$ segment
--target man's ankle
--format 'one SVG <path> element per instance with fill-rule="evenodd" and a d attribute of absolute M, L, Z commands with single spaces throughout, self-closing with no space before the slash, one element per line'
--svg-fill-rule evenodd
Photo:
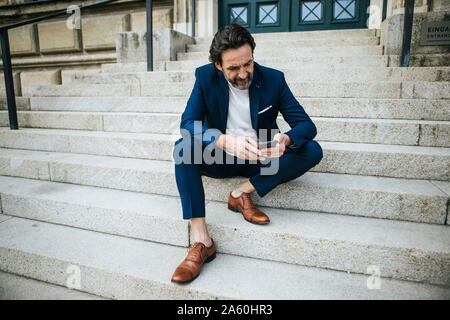
<path fill-rule="evenodd" d="M 195 242 L 199 242 L 203 243 L 206 247 L 210 247 L 212 245 L 212 241 L 211 237 L 200 237 L 195 239 Z"/>
<path fill-rule="evenodd" d="M 241 196 L 243 191 L 237 190 L 233 190 L 235 191 L 232 191 L 231 195 L 235 198 L 237 198 Z"/>

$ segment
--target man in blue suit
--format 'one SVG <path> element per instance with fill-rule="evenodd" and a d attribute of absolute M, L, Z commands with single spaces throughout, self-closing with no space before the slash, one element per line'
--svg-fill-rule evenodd
<path fill-rule="evenodd" d="M 302 175 L 320 162 L 323 156 L 321 146 L 313 140 L 317 132 L 315 125 L 291 92 L 282 72 L 262 66 L 254 62 L 253 55 L 255 44 L 253 37 L 246 29 L 238 25 L 232 24 L 222 28 L 216 33 L 210 48 L 210 64 L 197 68 L 195 72 L 196 80 L 185 110 L 182 115 L 180 128 L 182 136 L 175 144 L 174 156 L 176 181 L 181 200 L 184 220 L 189 218 L 195 241 L 185 260 L 177 267 L 172 278 L 172 282 L 183 283 L 190 282 L 198 276 L 204 263 L 214 259 L 216 252 L 215 244 L 208 233 L 205 220 L 205 198 L 201 175 L 216 178 L 225 178 L 238 176 L 250 178 L 230 192 L 228 199 L 228 209 L 241 213 L 247 222 L 263 225 L 270 222 L 269 217 L 254 206 L 250 195 L 256 191 L 261 198 L 279 185 Z M 292 129 L 282 134 L 275 121 L 279 111 Z M 272 141 L 268 147 L 258 143 Z"/>

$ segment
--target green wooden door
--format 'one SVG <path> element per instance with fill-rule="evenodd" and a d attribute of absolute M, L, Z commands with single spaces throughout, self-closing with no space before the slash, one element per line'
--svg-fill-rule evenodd
<path fill-rule="evenodd" d="M 223 26 L 231 23 L 236 23 L 246 27 L 251 33 L 315 30 L 345 29 L 358 28 L 367 28 L 366 24 L 368 17 L 367 10 L 370 0 L 281 0 L 277 1 L 273 0 L 219 0 L 219 26 Z"/>

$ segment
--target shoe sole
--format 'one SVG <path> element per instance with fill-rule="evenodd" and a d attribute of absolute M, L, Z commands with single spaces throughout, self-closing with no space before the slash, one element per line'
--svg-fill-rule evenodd
<path fill-rule="evenodd" d="M 270 220 L 266 222 L 257 222 L 251 221 L 245 218 L 244 214 L 241 211 L 234 207 L 229 204 L 228 205 L 228 209 L 234 212 L 241 213 L 244 218 L 244 220 L 253 224 L 262 225 L 266 225 L 270 223 Z"/>
<path fill-rule="evenodd" d="M 187 284 L 193 281 L 199 276 L 201 272 L 193 278 L 189 280 L 185 281 L 175 281 L 171 280 L 172 283 L 181 284 Z M 206 259 L 204 263 L 208 263 L 210 262 L 216 258 L 216 251 L 214 254 Z"/>

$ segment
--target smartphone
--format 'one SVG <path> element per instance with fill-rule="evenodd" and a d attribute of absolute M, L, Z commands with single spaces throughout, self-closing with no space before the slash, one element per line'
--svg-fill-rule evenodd
<path fill-rule="evenodd" d="M 277 140 L 271 140 L 273 141 L 259 142 L 258 143 L 258 149 L 272 148 L 276 146 L 278 142 Z"/>

